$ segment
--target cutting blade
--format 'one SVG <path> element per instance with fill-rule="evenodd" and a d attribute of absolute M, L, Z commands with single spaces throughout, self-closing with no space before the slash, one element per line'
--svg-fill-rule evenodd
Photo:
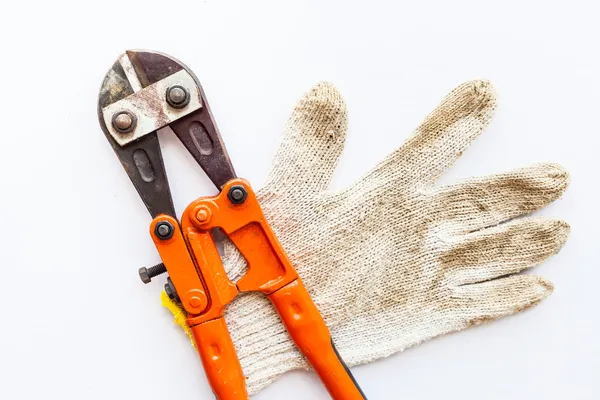
<path fill-rule="evenodd" d="M 130 50 L 121 55 L 106 75 L 100 90 L 98 105 L 99 121 L 105 135 L 113 148 L 151 215 L 165 214 L 175 216 L 173 202 L 164 165 L 157 133 L 162 130 L 168 133 L 173 131 L 219 190 L 228 181 L 236 177 L 235 172 L 222 140 L 203 90 L 196 76 L 183 64 L 174 58 L 158 52 L 142 50 Z"/>

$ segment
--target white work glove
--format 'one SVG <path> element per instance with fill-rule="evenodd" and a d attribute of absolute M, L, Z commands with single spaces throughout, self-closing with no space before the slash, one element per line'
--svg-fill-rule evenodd
<path fill-rule="evenodd" d="M 288 123 L 266 184 L 258 193 L 258 199 L 268 220 L 326 322 L 342 358 L 351 366 L 382 358 L 434 337 L 463 329 L 521 311 L 538 303 L 552 292 L 553 284 L 540 277 L 517 273 L 538 264 L 561 248 L 569 233 L 569 225 L 563 221 L 545 218 L 516 218 L 540 209 L 560 196 L 568 185 L 568 174 L 557 164 L 539 164 L 497 175 L 471 179 L 439 188 L 434 182 L 462 153 L 489 123 L 496 104 L 493 88 L 489 82 L 475 81 L 463 84 L 450 93 L 404 144 L 350 187 L 333 193 L 327 189 L 344 144 L 347 126 L 346 108 L 338 91 L 328 83 L 318 84 L 299 101 Z M 310 368 L 288 335 L 274 308 L 263 295 L 252 293 L 237 298 L 227 309 L 226 320 L 245 374 L 249 393 L 254 394 L 288 370 Z M 245 262 L 233 245 L 225 243 L 224 262 L 230 278 L 235 281 L 245 273 Z"/>

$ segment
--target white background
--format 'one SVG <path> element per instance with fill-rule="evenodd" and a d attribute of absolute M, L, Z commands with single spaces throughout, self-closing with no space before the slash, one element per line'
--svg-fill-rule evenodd
<path fill-rule="evenodd" d="M 297 98 L 319 80 L 332 80 L 345 96 L 351 118 L 347 144 L 335 181 L 336 188 L 350 183 L 399 144 L 450 89 L 468 79 L 488 78 L 496 85 L 500 104 L 495 121 L 441 181 L 502 171 L 540 161 L 556 161 L 569 168 L 573 182 L 563 198 L 541 213 L 566 219 L 572 225 L 572 235 L 561 253 L 533 271 L 554 281 L 556 292 L 538 307 L 513 317 L 432 341 L 370 365 L 352 368 L 369 399 L 600 399 L 600 359 L 599 260 L 598 163 L 600 103 L 600 30 L 598 1 L 270 1 L 82 1 L 4 2 L 0 18 L 2 97 L 0 232 L 2 259 L 0 354 L 1 399 L 212 399 L 199 359 L 158 300 L 164 277 L 149 285 L 140 284 L 136 269 L 160 261 L 146 230 L 151 220 L 99 127 L 96 115 L 96 94 L 106 71 L 126 48 L 150 48 L 171 54 L 192 67 L 202 82 L 238 173 L 261 187 L 280 132 Z M 177 212 L 198 196 L 216 192 L 176 139 L 161 136 Z M 325 399 L 327 395 L 312 372 L 291 372 L 254 398 L 259 399 Z"/>

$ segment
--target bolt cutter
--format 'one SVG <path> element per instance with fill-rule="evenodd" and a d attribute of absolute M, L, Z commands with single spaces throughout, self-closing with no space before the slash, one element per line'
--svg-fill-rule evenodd
<path fill-rule="evenodd" d="M 146 284 L 156 275 L 169 272 L 165 291 L 183 307 L 210 385 L 218 400 L 248 399 L 245 379 L 224 319 L 224 308 L 241 292 L 262 292 L 270 299 L 294 342 L 317 373 L 334 400 L 363 400 L 365 396 L 336 350 L 327 326 L 264 216 L 255 194 L 248 181 L 237 177 L 218 130 L 204 92 L 197 78 L 185 65 L 169 56 L 154 51 L 127 51 L 119 57 L 105 77 L 99 94 L 98 114 L 101 127 L 151 215 L 150 234 L 163 262 L 155 267 L 139 269 L 140 276 Z M 160 149 L 157 132 L 168 127 L 178 137 L 221 193 L 213 197 L 202 197 L 192 202 L 177 220 Z M 219 227 L 231 240 L 246 260 L 248 267 L 246 274 L 235 283 L 228 279 L 211 231 Z"/>

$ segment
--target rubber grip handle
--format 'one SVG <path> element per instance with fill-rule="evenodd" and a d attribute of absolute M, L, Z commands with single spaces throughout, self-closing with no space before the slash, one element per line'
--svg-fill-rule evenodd
<path fill-rule="evenodd" d="M 268 296 L 277 310 L 284 324 L 299 350 L 303 353 L 324 384 L 331 397 L 335 400 L 366 400 L 365 396 L 347 367 L 335 349 L 330 333 L 322 317 L 299 278 Z"/>
<path fill-rule="evenodd" d="M 199 354 L 203 364 L 206 375 L 213 392 L 218 400 L 245 400 L 249 398 L 246 388 L 244 375 L 226 324 L 224 318 L 219 318 L 190 327 L 196 343 Z"/>

